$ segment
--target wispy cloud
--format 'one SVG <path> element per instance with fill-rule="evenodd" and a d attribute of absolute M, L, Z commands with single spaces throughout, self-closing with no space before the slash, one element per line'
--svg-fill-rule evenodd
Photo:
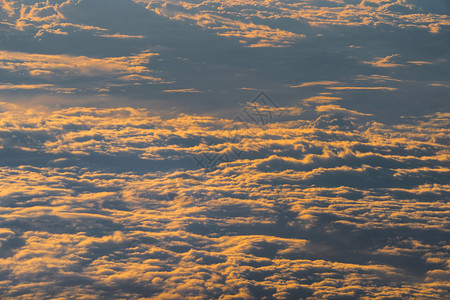
<path fill-rule="evenodd" d="M 395 61 L 400 58 L 400 55 L 398 54 L 392 54 L 394 55 L 387 56 L 383 58 L 378 58 L 378 60 L 372 62 L 366 61 L 363 63 L 369 64 L 376 67 L 388 68 L 404 66 L 404 64 L 398 63 Z"/>
<path fill-rule="evenodd" d="M 45 90 L 60 93 L 69 94 L 74 92 L 77 90 L 74 88 L 70 88 L 58 87 L 52 84 L 16 84 L 8 83 L 6 84 L 0 84 L 0 90 Z"/>
<path fill-rule="evenodd" d="M 391 87 L 366 87 L 356 86 L 350 87 L 352 86 L 347 87 L 343 86 L 338 86 L 340 87 L 327 87 L 327 89 L 334 90 L 380 90 L 393 91 L 397 90 L 397 88 Z"/>
<path fill-rule="evenodd" d="M 434 64 L 432 62 L 424 61 L 409 61 L 406 63 L 417 65 L 430 65 Z"/>
<path fill-rule="evenodd" d="M 326 86 L 339 84 L 339 82 L 335 81 L 317 81 L 315 82 L 307 82 L 297 85 L 289 85 L 290 88 L 310 87 L 311 86 Z"/>
<path fill-rule="evenodd" d="M 2 89 L 34 89 L 45 88 L 49 90 L 77 89 L 77 83 L 75 79 L 89 78 L 92 83 L 106 81 L 117 81 L 116 85 L 125 84 L 136 81 L 144 83 L 165 83 L 169 82 L 159 77 L 154 76 L 152 71 L 146 66 L 152 58 L 159 54 L 148 52 L 143 52 L 135 55 L 118 57 L 95 58 L 83 56 L 59 55 L 50 55 L 18 52 L 0 51 L 0 69 L 15 74 L 28 74 L 28 80 L 38 80 L 45 83 L 32 84 L 14 84 L 2 85 Z M 83 86 L 82 89 L 89 89 L 89 86 Z M 58 86 L 55 82 L 59 82 Z"/>
<path fill-rule="evenodd" d="M 115 34 L 102 34 L 98 36 L 103 37 L 110 38 L 123 39 L 142 39 L 145 37 L 141 35 L 129 35 L 117 33 Z"/>
<path fill-rule="evenodd" d="M 431 83 L 428 85 L 432 86 L 437 87 L 450 87 L 450 84 L 438 83 Z"/>
<path fill-rule="evenodd" d="M 51 72 L 60 76 L 74 75 L 95 76 L 108 74 L 147 73 L 152 72 L 143 65 L 149 63 L 150 59 L 159 54 L 148 52 L 144 52 L 133 56 L 119 57 L 94 58 L 83 56 L 57 55 L 49 55 L 29 53 L 18 52 L 0 51 L 0 69 L 7 70 L 12 72 L 27 71 L 44 71 Z"/>
<path fill-rule="evenodd" d="M 47 89 L 52 88 L 55 86 L 51 84 L 0 84 L 0 88 L 1 90 L 16 89 L 23 89 L 27 90 L 38 89 Z"/>
<path fill-rule="evenodd" d="M 316 103 L 329 103 L 341 100 L 343 99 L 340 97 L 327 96 L 319 95 L 320 96 L 315 96 L 301 100 L 304 102 L 309 103 L 307 102 Z"/>
<path fill-rule="evenodd" d="M 338 105 L 323 105 L 325 106 L 320 106 L 316 107 L 316 111 L 321 112 L 336 112 L 348 114 L 352 115 L 367 116 L 372 116 L 372 114 L 366 114 L 352 110 L 347 109 L 343 108 Z"/>
<path fill-rule="evenodd" d="M 163 90 L 163 92 L 168 93 L 201 93 L 201 91 L 199 91 L 193 88 L 188 88 L 186 89 L 173 89 Z"/>

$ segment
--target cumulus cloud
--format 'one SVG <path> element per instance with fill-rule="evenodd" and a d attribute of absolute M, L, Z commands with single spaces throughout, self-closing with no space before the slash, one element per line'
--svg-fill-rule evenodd
<path fill-rule="evenodd" d="M 100 297 L 212 299 L 272 297 L 276 299 L 352 297 L 386 298 L 400 294 L 418 298 L 441 298 L 447 296 L 448 250 L 443 242 L 448 234 L 446 199 L 449 195 L 448 114 L 442 113 L 403 120 L 400 124 L 388 125 L 373 121 L 372 116 L 335 105 L 298 108 L 295 114 L 277 114 L 265 125 L 251 123 L 249 119 L 231 120 L 205 116 L 182 115 L 166 119 L 151 114 L 148 110 L 125 107 L 112 109 L 76 108 L 47 111 L 2 103 L 0 130 L 2 162 L 0 169 L 0 199 L 1 287 L 0 294 L 4 297 L 34 298 Z M 196 166 L 194 162 L 223 153 L 210 170 Z"/>
<path fill-rule="evenodd" d="M 30 299 L 125 299 L 386 299 L 395 298 L 444 299 L 449 293 L 448 199 L 450 195 L 448 86 L 448 44 L 449 6 L 445 0 L 368 0 L 228 1 L 90 0 L 18 1 L 0 0 L 0 93 L 0 147 L 0 298 Z M 35 107 L 31 103 L 54 102 L 53 107 Z M 265 93 L 253 94 L 263 88 L 274 98 Z"/>

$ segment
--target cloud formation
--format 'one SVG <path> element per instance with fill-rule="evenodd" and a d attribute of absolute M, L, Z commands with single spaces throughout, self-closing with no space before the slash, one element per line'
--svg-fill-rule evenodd
<path fill-rule="evenodd" d="M 60 90 L 66 92 L 74 92 L 77 90 L 74 86 L 74 80 L 89 78 L 91 79 L 91 89 L 100 89 L 98 84 L 104 84 L 106 76 L 110 81 L 101 89 L 106 90 L 111 86 L 127 85 L 131 82 L 148 83 L 160 83 L 165 81 L 153 75 L 151 70 L 146 66 L 152 58 L 158 54 L 146 51 L 133 56 L 117 57 L 93 58 L 82 56 L 54 55 L 33 54 L 18 52 L 0 51 L 0 70 L 4 70 L 12 73 L 26 73 L 30 79 L 33 79 L 46 82 L 54 82 L 57 77 L 59 82 L 70 86 Z M 47 83 L 31 84 L 18 84 L 9 83 L 0 85 L 0 89 L 40 89 L 59 90 L 52 84 Z"/>
<path fill-rule="evenodd" d="M 264 1 L 54 0 L 50 1 L 0 0 L 0 107 L 0 298 L 30 299 L 354 299 L 445 299 L 450 293 L 448 199 L 450 195 L 449 140 L 449 3 L 444 0 L 326 0 Z"/>
<path fill-rule="evenodd" d="M 266 297 L 277 299 L 328 299 L 338 297 L 382 299 L 396 296 L 435 299 L 448 295 L 449 252 L 445 241 L 448 236 L 449 156 L 449 114 L 442 113 L 404 120 L 396 125 L 381 124 L 368 115 L 333 105 L 297 107 L 297 114 L 275 114 L 264 127 L 246 120 L 236 121 L 205 116 L 183 115 L 167 119 L 152 115 L 148 110 L 125 107 L 112 109 L 76 108 L 48 111 L 2 103 L 0 129 L 2 160 L 0 171 L 0 190 L 1 296 L 27 299 L 80 297 L 97 298 L 232 299 L 236 298 L 255 299 Z M 209 172 L 195 166 L 195 161 L 223 153 Z"/>
<path fill-rule="evenodd" d="M 148 3 L 147 8 L 167 17 L 192 21 L 199 26 L 215 30 L 221 35 L 234 35 L 244 38 L 265 38 L 253 46 L 261 46 L 264 42 L 269 43 L 265 46 L 288 44 L 290 39 L 295 39 L 299 37 L 299 33 L 294 30 L 290 32 L 275 27 L 259 26 L 254 23 L 281 24 L 295 20 L 313 27 L 330 26 L 358 26 L 377 27 L 385 25 L 396 27 L 425 29 L 435 33 L 439 32 L 443 27 L 448 28 L 450 21 L 447 14 L 450 9 L 445 1 L 436 1 L 436 6 L 417 1 L 390 0 L 382 1 L 372 1 L 368 0 L 356 1 L 324 1 L 302 0 L 285 2 L 263 1 L 265 2 L 251 0 L 241 1 L 201 1 L 195 4 L 184 1 L 175 1 L 167 2 L 156 0 L 136 0 L 136 2 Z M 240 20 L 251 20 L 254 22 L 244 22 Z"/>
<path fill-rule="evenodd" d="M 448 85 L 446 73 L 450 59 L 444 49 L 448 49 L 448 5 L 446 1 L 436 0 L 433 4 L 415 0 L 357 1 L 312 1 L 302 0 L 279 3 L 271 1 L 202 1 L 194 3 L 182 1 L 83 0 L 31 1 L 13 1 L 5 0 L 0 2 L 0 79 L 2 99 L 9 101 L 77 96 L 77 103 L 114 102 L 118 99 L 130 99 L 153 108 L 164 102 L 186 113 L 189 103 L 195 102 L 194 107 L 211 108 L 210 99 L 218 97 L 217 107 L 225 107 L 230 100 L 234 108 L 247 94 L 248 89 L 266 90 L 286 101 L 284 105 L 291 106 L 300 99 L 314 99 L 323 103 L 331 103 L 333 98 L 341 98 L 345 104 L 356 104 L 354 89 L 343 89 L 343 87 L 372 87 L 365 90 L 359 89 L 370 101 L 364 102 L 369 108 L 351 107 L 357 110 L 373 111 L 379 94 L 376 90 L 393 92 L 389 99 L 395 99 L 393 112 L 400 110 L 407 98 L 416 103 L 410 107 L 419 107 L 422 102 L 414 87 L 421 88 L 424 97 L 436 99 L 434 105 L 445 106 L 442 93 L 436 97 L 436 91 L 430 84 Z M 326 86 L 335 93 L 326 95 L 312 93 Z M 182 93 L 191 100 L 179 100 L 182 90 L 202 92 Z M 363 78 L 367 79 L 367 84 L 356 84 Z"/>

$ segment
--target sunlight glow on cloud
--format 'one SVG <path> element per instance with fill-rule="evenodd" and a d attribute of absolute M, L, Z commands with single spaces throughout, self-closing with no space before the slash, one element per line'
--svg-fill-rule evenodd
<path fill-rule="evenodd" d="M 376 67 L 385 67 L 383 68 L 390 67 L 396 67 L 403 66 L 403 64 L 395 63 L 395 59 L 399 57 L 399 55 L 398 54 L 394 54 L 378 60 L 379 61 L 371 62 L 364 62 L 366 63 Z"/>
<path fill-rule="evenodd" d="M 95 76 L 107 74 L 148 73 L 151 71 L 141 65 L 149 63 L 151 57 L 158 55 L 154 53 L 144 52 L 134 56 L 124 57 L 111 57 L 99 59 L 80 56 L 56 55 L 48 55 L 24 53 L 16 52 L 0 51 L 0 68 L 14 72 L 31 70 L 36 71 L 49 71 L 60 75 L 78 75 Z"/>
<path fill-rule="evenodd" d="M 331 85 L 335 85 L 340 83 L 336 81 L 319 81 L 317 82 L 309 82 L 303 83 L 299 85 L 291 85 L 288 87 L 293 88 L 305 87 L 316 86 L 324 85 L 326 86 Z"/>
<path fill-rule="evenodd" d="M 446 200 L 450 193 L 448 159 L 449 115 L 444 113 L 426 116 L 396 125 L 386 125 L 370 120 L 372 116 L 333 105 L 317 106 L 313 120 L 302 119 L 302 110 L 261 126 L 236 130 L 228 127 L 230 120 L 186 115 L 164 120 L 151 115 L 148 110 L 123 107 L 114 109 L 76 108 L 43 112 L 36 109 L 2 103 L 0 129 L 2 160 L 0 171 L 1 188 L 0 241 L 7 254 L 0 259 L 3 296 L 24 298 L 41 297 L 63 298 L 71 295 L 105 297 L 125 296 L 130 299 L 145 297 L 170 298 L 255 298 L 265 294 L 281 300 L 288 297 L 319 298 L 367 296 L 373 298 L 392 297 L 399 294 L 409 297 L 437 299 L 445 296 L 448 290 L 448 250 L 441 240 L 447 235 Z M 192 162 L 219 153 L 232 154 L 237 148 L 242 152 L 238 157 L 218 163 L 215 169 L 206 173 L 200 168 L 186 167 Z M 417 264 L 417 271 L 425 280 L 411 280 L 410 263 Z M 230 133 L 239 135 L 239 139 L 230 138 Z M 26 157 L 17 165 L 19 156 Z"/>
<path fill-rule="evenodd" d="M 0 299 L 280 299 L 447 299 L 450 292 L 449 204 L 450 192 L 450 72 L 450 3 L 446 0 L 294 0 L 290 1 L 232 0 L 0 0 Z"/>
<path fill-rule="evenodd" d="M 416 28 L 425 29 L 437 34 L 442 27 L 448 27 L 450 23 L 450 18 L 446 14 L 427 13 L 425 3 L 422 8 L 419 3 L 415 5 L 399 0 L 373 1 L 323 1 L 303 0 L 284 2 L 245 0 L 241 1 L 220 1 L 216 0 L 194 3 L 183 1 L 175 1 L 167 2 L 156 0 L 134 0 L 138 2 L 148 3 L 147 8 L 167 17 L 176 19 L 191 20 L 200 26 L 218 31 L 226 31 L 225 35 L 234 35 L 246 38 L 248 34 L 255 35 L 253 30 L 242 30 L 227 31 L 233 28 L 257 27 L 253 22 L 240 23 L 235 19 L 254 19 L 275 21 L 285 19 L 300 20 L 307 23 L 311 26 L 377 26 L 388 25 L 403 28 Z M 286 31 L 280 31 L 275 28 L 266 27 L 261 33 L 261 39 L 265 34 L 268 46 L 289 43 L 290 38 L 298 38 L 302 34 Z"/>
<path fill-rule="evenodd" d="M 152 83 L 161 83 L 165 80 L 151 75 L 152 71 L 145 66 L 154 57 L 159 54 L 148 52 L 143 52 L 137 55 L 120 57 L 93 58 L 82 56 L 56 55 L 47 55 L 18 52 L 0 51 L 0 69 L 6 70 L 12 73 L 20 73 L 27 72 L 30 77 L 34 77 L 46 80 L 51 80 L 56 78 L 59 80 L 64 80 L 69 84 L 74 78 L 81 77 L 90 77 L 97 81 L 104 80 L 104 77 L 112 78 L 124 84 L 130 81 L 137 81 Z M 21 85 L 5 84 L 0 86 L 0 89 L 29 89 L 48 88 L 53 86 L 53 84 L 35 84 Z"/>
<path fill-rule="evenodd" d="M 192 88 L 187 88 L 189 89 L 175 89 L 167 90 L 163 90 L 163 92 L 170 93 L 200 93 L 200 91 L 198 91 Z"/>
<path fill-rule="evenodd" d="M 344 87 L 340 86 L 338 87 L 327 87 L 327 89 L 334 90 L 380 90 L 393 91 L 397 90 L 397 88 L 389 87 L 361 87 L 357 86 L 351 87 Z"/>

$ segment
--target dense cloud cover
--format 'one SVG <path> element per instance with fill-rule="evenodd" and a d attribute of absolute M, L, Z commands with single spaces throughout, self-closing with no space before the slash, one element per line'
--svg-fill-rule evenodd
<path fill-rule="evenodd" d="M 243 1 L 75 0 L 20 1 L 0 0 L 0 299 L 444 299 L 450 295 L 449 217 L 450 175 L 450 62 L 450 3 L 445 0 L 343 0 Z"/>
<path fill-rule="evenodd" d="M 1 117 L 2 159 L 1 176 L 1 295 L 23 299 L 84 297 L 95 298 L 228 299 L 283 299 L 348 297 L 441 299 L 449 293 L 448 198 L 450 194 L 449 177 L 449 114 L 434 114 L 389 126 L 373 121 L 372 117 L 334 105 L 323 105 L 315 107 L 265 108 L 273 118 L 264 125 L 245 120 L 245 113 L 234 120 L 185 115 L 163 120 L 144 109 L 123 108 L 111 109 L 77 108 L 43 112 L 3 103 Z M 207 163 L 213 155 L 225 155 L 210 161 L 209 171 L 195 166 L 196 162 Z"/>

